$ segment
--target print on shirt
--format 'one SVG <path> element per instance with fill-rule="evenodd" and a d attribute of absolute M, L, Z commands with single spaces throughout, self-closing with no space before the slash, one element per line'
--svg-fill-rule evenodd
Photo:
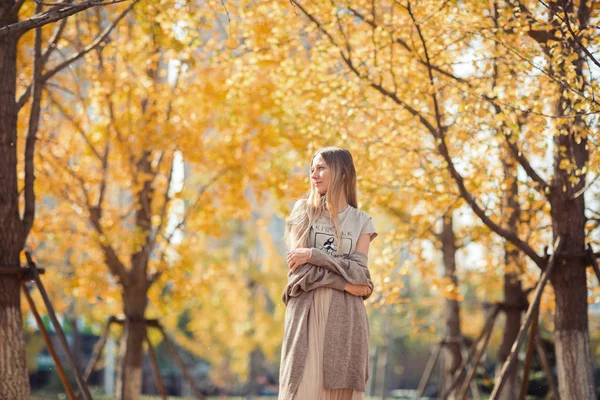
<path fill-rule="evenodd" d="M 326 252 L 332 256 L 336 255 L 337 247 L 337 238 L 333 235 L 333 230 L 321 227 L 316 227 L 315 232 L 315 239 L 314 241 L 315 245 L 314 247 Z M 342 255 L 349 255 L 353 245 L 352 237 L 346 237 L 342 236 Z"/>

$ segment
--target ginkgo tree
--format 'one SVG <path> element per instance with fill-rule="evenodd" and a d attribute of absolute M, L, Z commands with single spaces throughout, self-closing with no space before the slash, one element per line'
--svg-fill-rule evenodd
<path fill-rule="evenodd" d="M 46 150 L 40 154 L 39 174 L 43 176 L 44 193 L 71 205 L 61 208 L 60 218 L 84 238 L 73 263 L 73 278 L 84 284 L 85 277 L 102 277 L 106 282 L 95 288 L 117 286 L 118 290 L 90 294 L 103 296 L 106 303 L 118 303 L 125 319 L 120 349 L 117 399 L 133 399 L 140 395 L 146 311 L 148 307 L 148 291 L 169 265 L 168 252 L 173 243 L 178 226 L 172 226 L 173 204 L 177 205 L 174 171 L 183 148 L 194 149 L 196 160 L 209 164 L 209 169 L 198 169 L 196 178 L 201 187 L 197 186 L 187 214 L 203 207 L 207 189 L 216 181 L 241 168 L 239 157 L 232 157 L 225 145 L 220 152 L 218 136 L 204 134 L 201 121 L 187 118 L 192 102 L 189 92 L 182 90 L 189 78 L 184 47 L 197 37 L 175 32 L 177 22 L 185 24 L 187 8 L 172 8 L 166 1 L 138 8 L 115 31 L 115 36 L 109 45 L 90 52 L 70 72 L 57 77 L 55 85 L 61 89 L 47 95 L 47 122 L 41 130 L 40 139 Z M 106 15 L 97 13 L 79 21 L 78 30 L 67 37 L 68 45 L 78 48 L 80 42 L 107 23 Z M 219 168 L 214 168 L 207 159 L 222 161 Z M 178 223 L 185 223 L 185 215 Z M 229 187 L 226 182 L 219 187 Z"/>
<path fill-rule="evenodd" d="M 39 136 L 47 151 L 39 154 L 44 193 L 57 199 L 60 223 L 53 227 L 43 225 L 67 245 L 62 231 L 66 225 L 80 237 L 79 255 L 73 257 L 71 290 L 74 295 L 101 296 L 107 312 L 120 307 L 125 319 L 120 351 L 117 398 L 134 399 L 140 394 L 143 348 L 145 333 L 144 318 L 176 315 L 183 302 L 173 301 L 167 310 L 162 309 L 164 290 L 183 278 L 190 266 L 175 260 L 184 255 L 186 246 L 193 246 L 195 234 L 201 232 L 217 236 L 228 236 L 228 221 L 249 219 L 252 207 L 241 198 L 249 189 L 259 202 L 265 195 L 265 188 L 284 184 L 290 168 L 279 153 L 284 142 L 265 114 L 281 108 L 265 101 L 248 106 L 248 97 L 239 97 L 226 82 L 236 78 L 261 84 L 260 75 L 251 76 L 234 61 L 222 64 L 214 56 L 222 42 L 210 26 L 206 32 L 196 24 L 212 17 L 210 10 L 194 9 L 191 4 L 173 7 L 164 2 L 138 8 L 120 24 L 110 44 L 89 54 L 67 74 L 58 77 L 55 84 L 61 90 L 48 95 L 46 112 L 49 117 Z M 80 22 L 78 33 L 68 38 L 73 47 L 106 22 L 104 14 L 97 14 Z M 95 289 L 79 287 L 89 278 L 96 282 Z M 50 249 L 55 252 L 68 250 L 62 247 Z"/>
<path fill-rule="evenodd" d="M 4 377 L 0 382 L 0 398 L 29 399 L 29 384 L 25 360 L 20 297 L 20 284 L 16 276 L 9 271 L 20 266 L 20 255 L 35 221 L 34 156 L 36 149 L 36 137 L 41 121 L 43 90 L 54 76 L 95 48 L 103 44 L 116 24 L 129 12 L 136 1 L 128 1 L 119 6 L 114 3 L 122 1 L 108 1 L 104 2 L 86 1 L 75 3 L 54 4 L 8 0 L 0 3 L 0 107 L 0 266 L 4 273 L 0 277 L 0 374 Z M 56 49 L 62 49 L 60 44 L 65 32 L 74 28 L 69 17 L 90 9 L 106 5 L 107 22 L 99 32 L 81 47 L 70 53 L 61 53 Z"/>
<path fill-rule="evenodd" d="M 387 2 L 309 3 L 292 1 L 308 23 L 316 27 L 332 53 L 356 76 L 396 105 L 398 112 L 413 118 L 404 128 L 437 151 L 460 194 L 481 221 L 543 271 L 548 259 L 536 249 L 562 239 L 563 245 L 558 267 L 551 279 L 557 305 L 554 320 L 560 393 L 564 398 L 593 398 L 594 392 L 588 327 L 586 267 L 589 263 L 585 198 L 596 179 L 587 180 L 588 174 L 597 174 L 597 151 L 589 144 L 595 142 L 597 133 L 593 126 L 597 107 L 592 93 L 598 82 L 587 66 L 589 55 L 585 48 L 599 39 L 590 26 L 598 18 L 596 9 L 588 2 L 542 2 L 534 1 L 479 3 L 458 6 L 452 2 Z M 518 165 L 518 186 L 530 205 L 542 200 L 542 206 L 535 210 L 536 218 L 548 226 L 531 237 L 507 222 L 497 200 L 500 196 L 481 193 L 481 186 L 488 178 L 489 169 L 477 167 L 505 155 L 495 147 L 498 138 Z M 472 64 L 473 72 L 459 73 L 449 67 L 455 59 Z M 576 352 L 581 356 L 576 360 L 567 355 Z M 465 155 L 464 148 L 475 150 Z"/>

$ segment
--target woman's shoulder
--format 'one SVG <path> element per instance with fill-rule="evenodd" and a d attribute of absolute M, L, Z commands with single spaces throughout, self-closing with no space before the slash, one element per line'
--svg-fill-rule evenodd
<path fill-rule="evenodd" d="M 362 220 L 367 220 L 370 218 L 372 218 L 370 214 L 362 209 L 351 206 L 350 205 L 350 210 L 353 214 L 356 217 Z"/>
<path fill-rule="evenodd" d="M 307 202 L 305 198 L 301 198 L 297 200 L 296 200 L 292 208 L 292 212 L 298 210 L 298 209 L 302 209 L 306 207 Z"/>

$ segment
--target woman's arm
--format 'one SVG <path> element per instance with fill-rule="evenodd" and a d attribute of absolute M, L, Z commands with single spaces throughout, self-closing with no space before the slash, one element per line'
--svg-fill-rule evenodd
<path fill-rule="evenodd" d="M 351 274 L 354 283 L 348 281 L 347 274 L 340 274 L 337 269 L 328 264 L 324 269 L 325 278 L 329 278 L 329 274 L 333 274 L 329 280 L 334 283 L 326 285 L 326 287 L 331 287 L 335 289 L 346 291 L 355 296 L 363 296 L 364 299 L 368 298 L 372 292 L 372 283 L 367 269 L 366 276 L 363 274 Z M 300 267 L 308 263 L 314 249 L 300 248 L 297 235 L 297 226 L 292 226 L 290 230 L 290 250 L 287 256 L 287 262 L 292 274 Z M 367 255 L 370 241 L 370 235 L 366 234 L 360 236 L 355 250 Z M 316 268 L 323 269 L 324 266 L 312 263 L 312 268 Z M 347 265 L 343 267 L 348 270 L 354 266 Z"/>
<path fill-rule="evenodd" d="M 348 283 L 345 287 L 345 290 L 354 295 L 361 295 L 366 300 L 372 293 L 373 285 L 368 268 L 368 251 L 370 243 L 370 234 L 359 235 L 355 253 L 350 255 L 333 257 L 321 250 L 316 248 L 312 248 L 307 262 L 324 268 L 334 273 L 342 275 Z"/>
<path fill-rule="evenodd" d="M 319 268 L 318 273 L 309 275 L 304 283 L 305 289 L 316 283 L 317 280 L 321 280 L 331 282 L 321 287 L 329 287 L 337 290 L 344 291 L 348 282 L 340 275 L 321 267 L 313 265 L 313 268 Z M 287 262 L 288 266 L 293 274 L 298 268 L 307 263 L 310 252 L 310 249 L 300 248 L 297 239 L 297 232 L 296 227 L 292 227 L 290 231 L 290 244 L 291 242 L 293 247 L 289 253 L 288 251 Z M 354 293 L 350 292 L 351 294 L 358 295 L 362 294 L 363 288 L 353 289 Z M 297 251 L 303 251 L 304 254 L 301 257 L 297 257 Z"/>
<path fill-rule="evenodd" d="M 372 294 L 372 288 L 368 286 L 364 285 L 355 285 L 348 282 L 345 288 L 345 290 L 353 294 L 358 295 L 362 295 L 365 300 Z M 370 238 L 370 234 L 364 234 L 359 236 L 359 238 L 357 242 L 355 252 L 361 252 L 368 255 L 368 252 L 371 239 Z M 365 289 L 368 292 L 365 296 Z"/>
<path fill-rule="evenodd" d="M 341 256 L 331 256 L 326 252 L 316 248 L 311 248 L 310 253 L 306 262 L 325 268 L 335 273 L 342 275 L 350 282 L 356 284 L 362 284 L 353 280 L 363 280 L 370 277 L 367 264 L 368 258 L 369 235 L 365 234 L 360 236 L 357 244 L 356 251 L 352 254 Z M 299 249 L 295 251 L 304 253 L 304 249 Z"/>

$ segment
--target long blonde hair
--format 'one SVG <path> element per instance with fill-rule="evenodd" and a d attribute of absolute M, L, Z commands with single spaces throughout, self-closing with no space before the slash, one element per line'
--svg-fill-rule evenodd
<path fill-rule="evenodd" d="M 308 236 L 313 222 L 327 211 L 335 229 L 338 245 L 335 253 L 340 255 L 342 248 L 342 238 L 338 216 L 340 200 L 344 194 L 349 205 L 357 209 L 356 173 L 352 156 L 348 150 L 331 146 L 317 150 L 310 161 L 311 168 L 315 157 L 320 153 L 330 170 L 330 181 L 325 195 L 320 195 L 314 185 L 310 184 L 310 190 L 300 198 L 297 206 L 286 220 L 284 235 L 284 239 L 290 250 L 299 247 L 308 247 Z M 292 230 L 296 239 L 296 243 L 290 243 Z"/>

